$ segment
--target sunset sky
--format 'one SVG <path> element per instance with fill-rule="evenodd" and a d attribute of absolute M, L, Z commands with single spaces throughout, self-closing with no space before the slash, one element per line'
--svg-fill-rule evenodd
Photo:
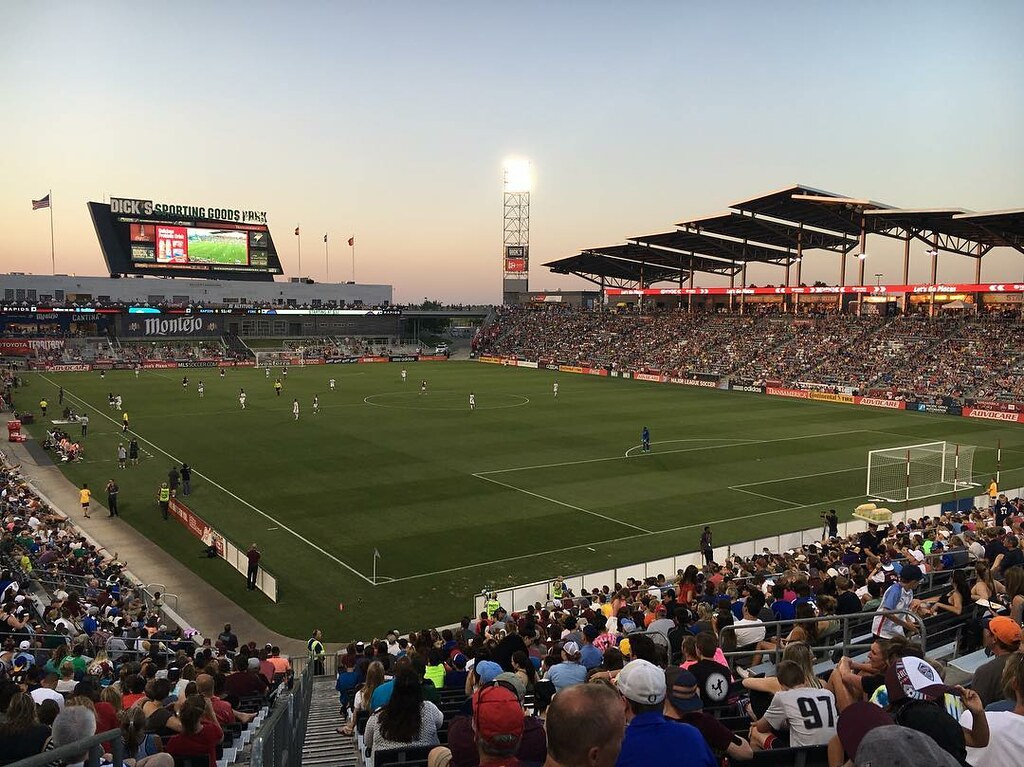
<path fill-rule="evenodd" d="M 497 302 L 501 287 L 502 161 L 509 156 L 530 158 L 534 169 L 531 238 L 532 289 L 586 287 L 580 280 L 552 275 L 539 264 L 639 234 L 667 231 L 677 221 L 718 212 L 737 200 L 797 183 L 905 207 L 1024 208 L 1024 2 L 560 2 L 181 2 L 169 3 L 88 2 L 8 3 L 0 29 L 0 271 L 50 272 L 49 218 L 29 202 L 53 190 L 57 271 L 101 276 L 106 271 L 85 203 L 114 196 L 265 210 L 287 275 L 298 275 L 294 226 L 302 224 L 302 272 L 320 281 L 326 276 L 322 234 L 331 234 L 332 279 L 352 278 L 347 237 L 357 237 L 356 280 L 394 284 L 396 301 Z M 898 281 L 900 244 L 869 240 L 867 273 Z M 1024 257 L 1007 252 L 986 258 L 984 279 L 1024 279 Z M 835 256 L 809 254 L 803 280 L 837 281 Z M 949 255 L 940 258 L 940 279 L 973 278 L 973 262 Z M 912 281 L 926 281 L 928 257 L 915 245 Z M 781 282 L 781 269 L 750 269 L 751 282 Z M 722 284 L 698 274 L 697 285 Z"/>

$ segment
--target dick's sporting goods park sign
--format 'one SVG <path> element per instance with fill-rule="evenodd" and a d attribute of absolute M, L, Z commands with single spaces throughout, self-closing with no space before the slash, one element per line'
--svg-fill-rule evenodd
<path fill-rule="evenodd" d="M 110 198 L 110 209 L 112 214 L 131 217 L 162 218 L 177 218 L 267 224 L 267 212 L 261 211 L 209 206 L 169 204 L 130 198 Z"/>

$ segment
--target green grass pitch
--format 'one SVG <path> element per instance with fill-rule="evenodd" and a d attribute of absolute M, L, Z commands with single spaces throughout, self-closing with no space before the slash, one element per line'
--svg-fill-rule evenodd
<path fill-rule="evenodd" d="M 244 241 L 214 241 L 194 240 L 190 239 L 188 245 L 188 257 L 190 262 L 232 265 L 244 265 L 248 262 L 247 257 L 246 245 Z"/>
<path fill-rule="evenodd" d="M 89 406 L 92 417 L 84 462 L 63 466 L 72 482 L 88 481 L 101 502 L 107 478 L 118 478 L 122 517 L 272 628 L 302 638 L 317 624 L 331 641 L 454 622 L 471 610 L 471 596 L 485 586 L 510 585 L 659 558 L 695 549 L 702 525 L 712 524 L 717 545 L 816 526 L 819 512 L 834 505 L 844 520 L 864 497 L 868 450 L 944 439 L 979 446 L 974 471 L 985 478 L 994 470 L 996 441 L 1003 443 L 1003 486 L 1024 484 L 1024 430 L 1009 424 L 685 387 L 457 362 L 408 363 L 408 383 L 400 382 L 400 363 L 291 368 L 280 399 L 261 369 L 229 369 L 224 379 L 213 369 L 125 371 L 31 375 L 21 403 L 46 396 L 56 409 L 57 384 Z M 187 460 L 196 471 L 188 504 L 238 544 L 259 543 L 267 567 L 279 577 L 280 601 L 274 606 L 262 594 L 245 591 L 244 578 L 221 561 L 200 559 L 200 544 L 177 523 L 162 521 L 154 498 L 174 461 Z M 120 414 L 107 407 L 107 392 L 121 394 L 142 448 L 153 455 L 125 472 L 115 468 Z M 651 429 L 653 453 L 637 454 L 642 426 Z M 381 551 L 377 574 L 392 581 L 371 585 L 374 549 Z M 241 411 L 237 397 L 240 386 L 248 392 L 247 410 Z M 301 401 L 300 421 L 292 420 L 292 398 Z M 310 412 L 314 393 L 322 403 L 319 417 Z M 467 408 L 470 391 L 478 398 L 476 412 Z M 195 391 L 199 380 L 206 382 L 204 400 Z M 429 382 L 428 395 L 417 394 L 423 378 Z M 337 392 L 327 390 L 332 375 L 338 382 Z"/>

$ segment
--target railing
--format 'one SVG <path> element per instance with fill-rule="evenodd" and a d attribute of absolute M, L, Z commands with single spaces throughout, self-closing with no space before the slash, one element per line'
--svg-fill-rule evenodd
<path fill-rule="evenodd" d="M 292 691 L 280 694 L 275 702 L 274 708 L 253 737 L 250 761 L 251 767 L 285 767 L 301 764 L 301 752 L 305 737 L 312 694 L 312 667 L 308 666 L 298 678 Z"/>
<path fill-rule="evenodd" d="M 703 567 L 701 552 L 693 551 L 658 560 L 618 566 L 611 569 L 559 578 L 573 594 L 579 595 L 584 591 L 625 583 L 630 577 L 641 581 L 662 574 L 671 582 L 677 572 L 691 565 Z M 823 528 L 820 524 L 813 528 L 716 547 L 713 553 L 714 562 L 722 562 L 732 555 L 754 557 L 766 547 L 772 552 L 780 552 L 811 544 L 821 544 Z M 502 606 L 511 613 L 525 610 L 529 605 L 550 601 L 552 579 L 493 590 Z M 941 512 L 941 503 L 893 513 L 892 524 L 926 516 L 937 517 Z M 867 530 L 867 521 L 855 519 L 838 524 L 840 538 Z M 478 615 L 485 610 L 487 599 L 486 593 L 474 595 L 473 616 Z M 978 496 L 975 505 L 983 502 L 987 509 L 987 497 Z M 1009 496 L 1020 495 L 1022 490 L 1005 490 Z"/>
<path fill-rule="evenodd" d="M 844 652 L 855 651 L 863 651 L 869 649 L 873 641 L 852 643 L 851 630 L 851 621 L 863 624 L 868 630 L 857 635 L 870 634 L 870 622 L 877 613 L 865 613 L 861 612 L 843 615 L 832 615 L 788 620 L 764 621 L 760 624 L 766 628 L 765 640 L 769 639 L 773 633 L 770 629 L 775 628 L 774 635 L 778 638 L 773 649 L 759 650 L 755 647 L 746 646 L 733 651 L 723 652 L 727 659 L 755 656 L 771 656 L 775 665 L 779 663 L 785 648 L 782 640 L 782 629 L 801 624 L 828 622 L 842 622 L 841 638 L 835 630 L 818 639 L 830 639 L 830 643 L 810 645 L 811 651 L 816 655 L 829 653 L 840 647 Z M 925 623 L 918 615 L 909 611 L 890 611 L 889 614 L 908 619 L 916 625 L 922 646 L 927 648 L 927 639 Z M 751 626 L 730 626 L 722 627 L 720 633 L 731 632 L 735 633 L 738 629 L 747 629 Z"/>
<path fill-rule="evenodd" d="M 103 743 L 110 741 L 112 747 L 109 752 L 112 757 L 109 767 L 122 767 L 126 756 L 121 729 L 114 729 L 88 737 L 54 749 L 12 763 L 7 767 L 43 767 L 59 763 L 70 763 L 79 758 L 83 753 L 87 753 L 84 767 L 99 767 L 102 757 L 105 751 Z"/>
<path fill-rule="evenodd" d="M 311 676 L 335 676 L 339 670 L 338 661 L 340 653 L 326 653 L 322 658 L 315 660 L 311 658 L 307 655 L 291 657 L 290 660 L 295 675 L 304 674 L 307 669 L 311 669 Z"/>

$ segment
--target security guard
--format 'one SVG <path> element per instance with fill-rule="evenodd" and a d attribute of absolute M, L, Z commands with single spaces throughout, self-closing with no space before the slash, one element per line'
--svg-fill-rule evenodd
<path fill-rule="evenodd" d="M 161 508 L 162 518 L 166 521 L 169 517 L 169 512 L 170 490 L 168 483 L 164 482 L 159 489 L 158 500 Z"/>
<path fill-rule="evenodd" d="M 315 629 L 312 636 L 307 643 L 307 647 L 309 655 L 309 660 L 313 665 L 313 671 L 314 675 L 322 675 L 325 673 L 324 664 L 324 659 L 326 654 L 324 645 L 322 641 L 322 631 L 319 629 Z"/>
<path fill-rule="evenodd" d="M 561 600 L 564 592 L 564 584 L 563 579 L 559 578 L 553 582 L 552 587 L 552 596 L 554 600 Z"/>
<path fill-rule="evenodd" d="M 501 605 L 497 597 L 496 593 L 491 593 L 486 604 L 486 611 L 489 618 L 493 618 L 495 613 Z"/>

